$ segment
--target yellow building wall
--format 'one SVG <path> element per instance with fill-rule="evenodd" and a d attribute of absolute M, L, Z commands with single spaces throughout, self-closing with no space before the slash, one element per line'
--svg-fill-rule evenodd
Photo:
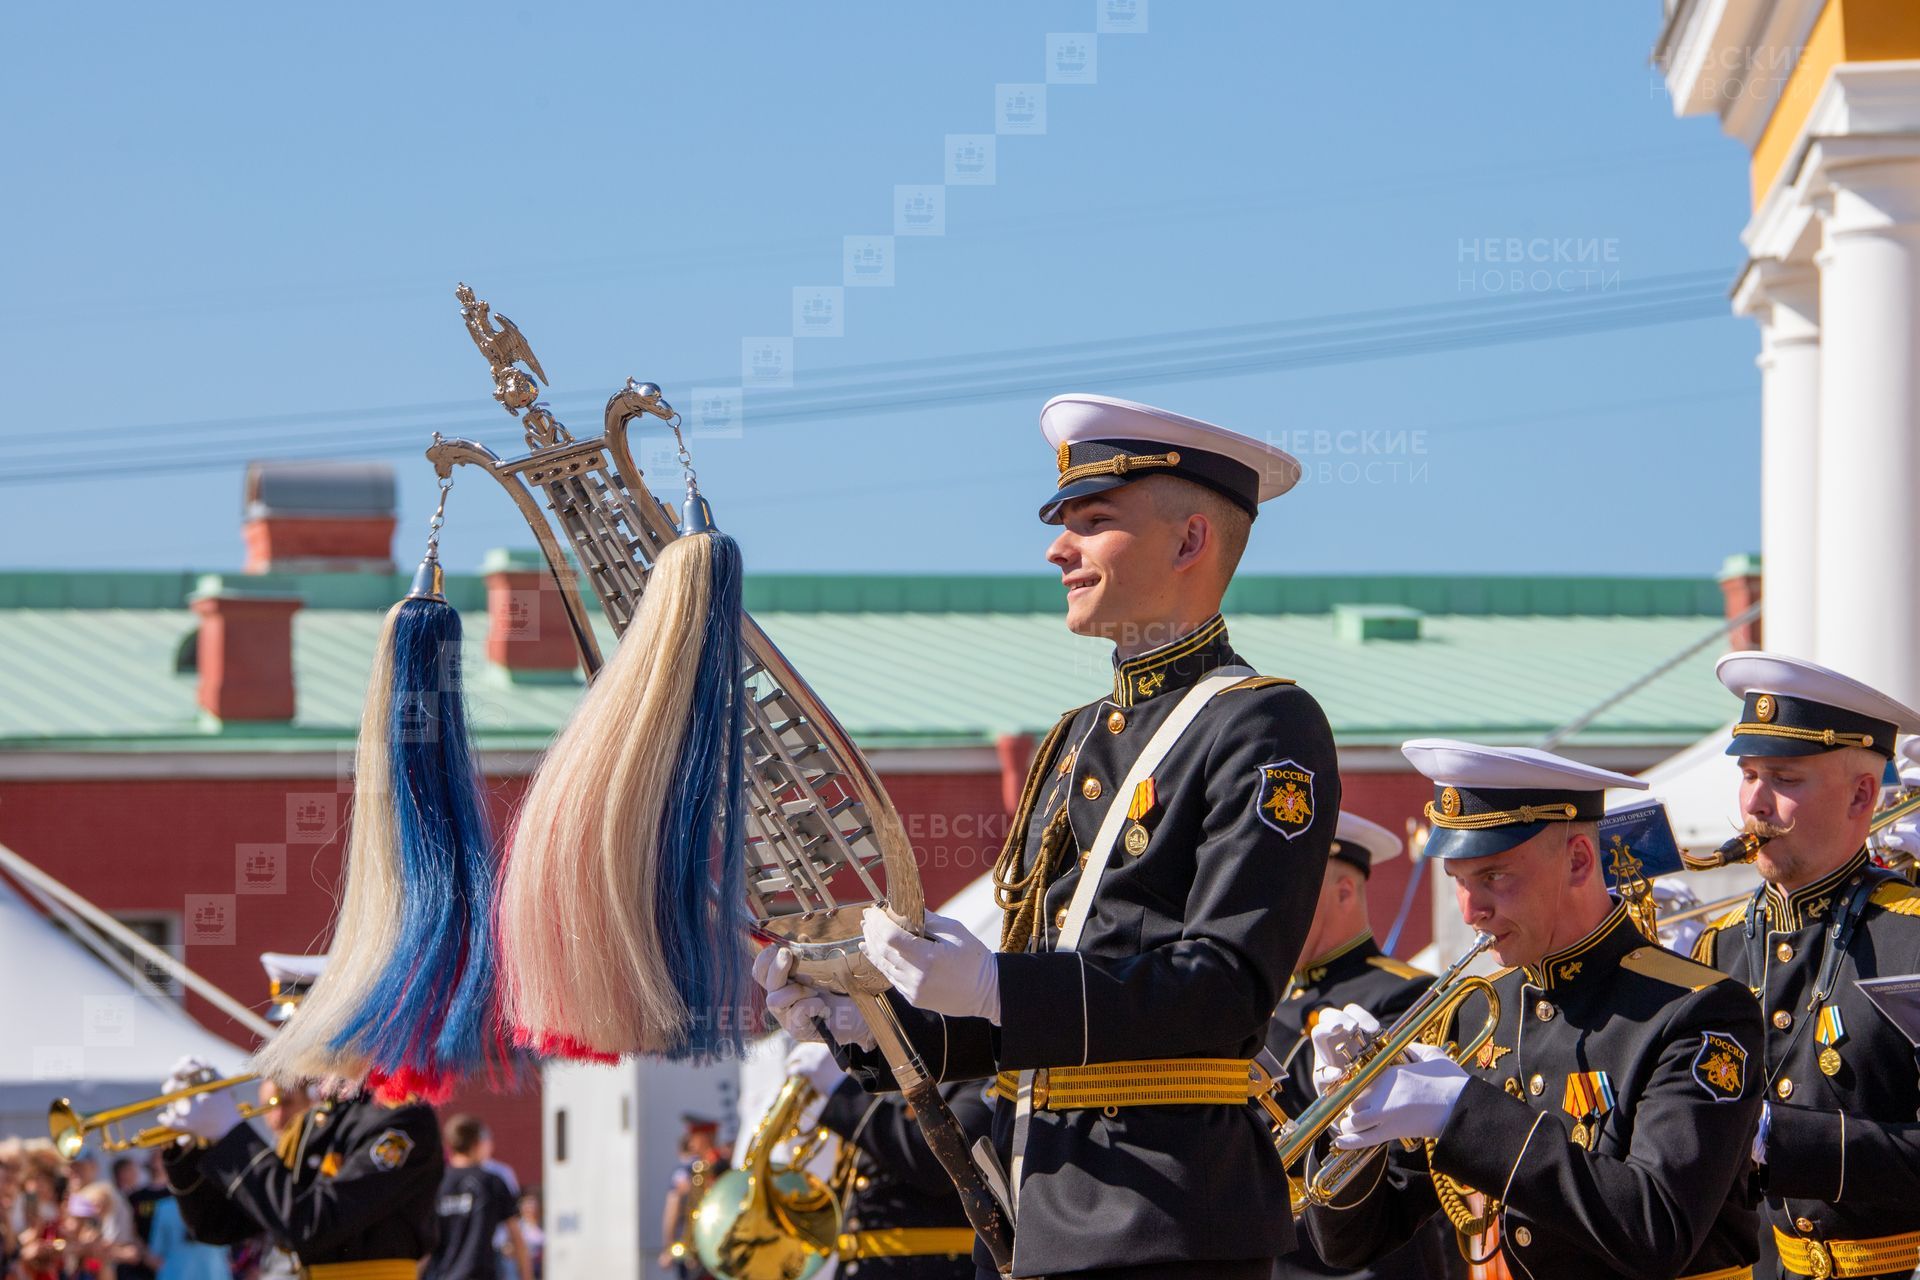
<path fill-rule="evenodd" d="M 1920 58 L 1920 0 L 1827 0 L 1753 152 L 1750 171 L 1754 204 L 1758 205 L 1798 148 L 1809 113 L 1837 64 Z"/>

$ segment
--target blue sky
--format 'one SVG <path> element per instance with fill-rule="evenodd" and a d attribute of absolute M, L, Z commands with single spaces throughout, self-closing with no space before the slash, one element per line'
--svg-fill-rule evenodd
<path fill-rule="evenodd" d="M 793 334 L 795 287 L 842 285 L 844 236 L 892 233 L 897 184 L 944 184 L 946 134 L 994 134 L 997 85 L 1045 82 L 1049 33 L 1093 33 L 1103 0 L 841 0 L 837 3 L 13 7 L 4 20 L 18 57 L 0 90 L 10 152 L 0 319 L 12 403 L 0 449 L 0 495 L 0 566 L 222 568 L 239 562 L 241 456 L 299 450 L 391 458 L 402 477 L 401 559 L 417 554 L 434 489 L 421 449 L 436 426 L 511 451 L 519 440 L 458 320 L 451 289 L 465 279 L 529 335 L 562 420 L 595 431 L 599 403 L 629 375 L 660 382 L 674 402 L 740 380 L 743 339 Z M 1514 305 L 1486 244 L 1523 243 L 1521 304 L 1576 310 L 1680 273 L 1730 286 L 1747 209 L 1743 154 L 1709 119 L 1676 120 L 1648 59 L 1659 5 L 1294 5 L 1257 0 L 1149 0 L 1145 32 L 1097 34 L 1087 45 L 1094 82 L 1047 85 L 1045 134 L 996 136 L 994 184 L 945 187 L 945 234 L 894 239 L 894 286 L 844 289 L 841 337 L 795 339 L 796 394 L 834 368 L 910 360 L 935 373 L 953 357 L 1418 306 L 1456 325 L 1470 304 Z M 1263 513 L 1245 567 L 1272 572 L 1708 573 L 1757 542 L 1758 341 L 1752 324 L 1716 306 L 1685 322 L 1224 376 L 1051 386 L 1123 394 L 1300 446 L 1309 481 Z M 693 440 L 704 488 L 755 570 L 913 572 L 1042 570 L 1047 531 L 1033 518 L 1053 465 L 1034 423 L 1044 392 L 782 420 L 782 391 L 748 390 L 737 433 Z M 444 550 L 451 569 L 472 569 L 488 547 L 531 543 L 503 495 L 475 475 L 454 489 Z M 1539 284 L 1536 256 L 1572 251 L 1593 267 Z M 208 471 L 158 467 L 203 456 L 228 460 Z"/>

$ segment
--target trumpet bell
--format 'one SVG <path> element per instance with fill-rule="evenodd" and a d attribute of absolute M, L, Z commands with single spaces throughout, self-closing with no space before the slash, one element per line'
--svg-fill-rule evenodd
<path fill-rule="evenodd" d="M 764 1202 L 752 1171 L 737 1168 L 720 1176 L 703 1196 L 693 1218 L 693 1245 L 703 1264 L 722 1280 L 807 1280 L 818 1272 L 836 1246 L 840 1221 L 837 1203 L 826 1184 L 806 1171 L 789 1169 L 773 1173 Z"/>
<path fill-rule="evenodd" d="M 85 1144 L 86 1130 L 83 1118 L 68 1098 L 61 1097 L 49 1105 L 48 1119 L 50 1138 L 61 1159 L 70 1161 L 79 1154 Z"/>

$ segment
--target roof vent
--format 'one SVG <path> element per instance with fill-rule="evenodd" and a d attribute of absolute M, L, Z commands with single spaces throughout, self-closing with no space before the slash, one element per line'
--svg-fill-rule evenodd
<path fill-rule="evenodd" d="M 1422 623 L 1425 615 L 1419 610 L 1404 606 L 1380 604 L 1335 604 L 1332 609 L 1335 632 L 1338 639 L 1346 643 L 1359 643 L 1369 641 L 1416 641 L 1422 638 Z"/>

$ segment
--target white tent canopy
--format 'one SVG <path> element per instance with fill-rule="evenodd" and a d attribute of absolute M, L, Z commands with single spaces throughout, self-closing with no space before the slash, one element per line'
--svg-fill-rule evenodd
<path fill-rule="evenodd" d="M 208 1032 L 160 992 L 136 986 L 31 907 L 4 881 L 0 881 L 0 972 L 9 976 L 0 989 L 0 1136 L 45 1137 L 48 1103 L 65 1095 L 84 1113 L 154 1095 L 181 1056 L 198 1055 L 225 1072 L 239 1072 L 249 1052 Z"/>

